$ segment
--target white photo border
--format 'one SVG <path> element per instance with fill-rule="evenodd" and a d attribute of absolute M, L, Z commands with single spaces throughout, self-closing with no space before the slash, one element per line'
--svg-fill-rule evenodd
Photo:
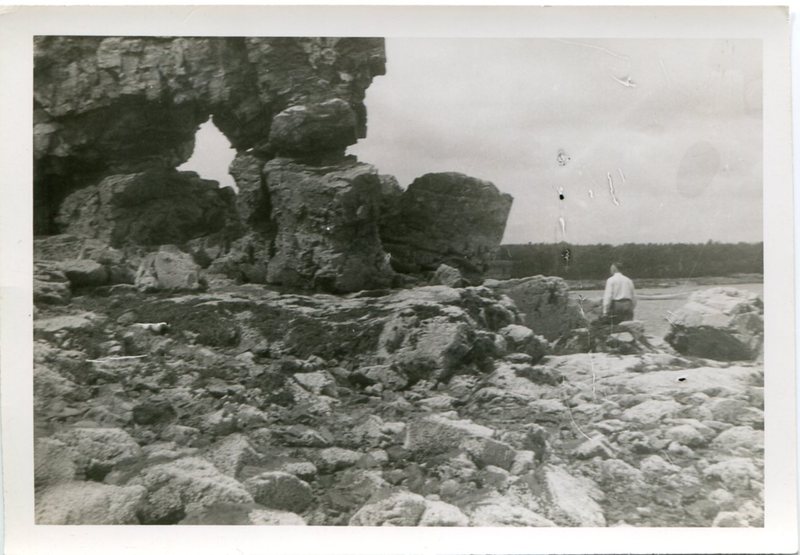
<path fill-rule="evenodd" d="M 292 6 L 240 6 L 70 7 L 0 8 L 0 236 L 0 365 L 6 547 L 6 554 L 84 553 L 109 549 L 117 553 L 274 553 L 282 555 L 317 553 L 345 554 L 478 553 L 785 553 L 797 551 L 796 415 L 793 214 L 789 8 L 574 7 Z M 761 39 L 763 47 L 763 162 L 765 353 L 765 528 L 729 529 L 695 528 L 474 528 L 470 529 L 309 527 L 147 526 L 46 526 L 34 524 L 33 492 L 32 351 L 32 87 L 33 39 L 35 35 L 289 36 L 518 37 L 589 38 L 696 38 Z"/>

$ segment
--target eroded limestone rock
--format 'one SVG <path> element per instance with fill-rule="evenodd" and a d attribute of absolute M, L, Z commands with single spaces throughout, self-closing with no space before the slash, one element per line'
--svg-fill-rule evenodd
<path fill-rule="evenodd" d="M 381 234 L 386 250 L 391 253 L 393 267 L 402 273 L 436 270 L 442 262 L 459 269 L 470 282 L 480 282 L 490 260 L 501 241 L 513 199 L 510 195 L 501 193 L 493 183 L 457 173 L 428 173 L 415 180 L 399 198 L 396 216 L 384 219 L 381 224 Z"/>
<path fill-rule="evenodd" d="M 734 360 L 753 360 L 759 355 L 763 339 L 763 302 L 756 294 L 728 287 L 719 287 L 696 292 L 690 297 L 689 302 L 670 318 L 671 329 L 664 339 L 682 354 L 729 361 Z"/>
<path fill-rule="evenodd" d="M 563 278 L 547 276 L 533 276 L 524 278 L 507 280 L 488 280 L 486 285 L 501 294 L 506 295 L 512 299 L 523 316 L 523 323 L 535 332 L 552 341 L 564 336 L 573 328 L 578 327 L 582 324 L 582 320 L 579 308 L 569 300 L 569 289 Z"/>
<path fill-rule="evenodd" d="M 98 239 L 113 246 L 130 245 L 154 245 L 185 242 L 191 239 L 221 231 L 234 222 L 233 193 L 229 188 L 220 188 L 216 181 L 200 179 L 194 172 L 179 172 L 172 170 L 149 170 L 144 172 L 106 177 L 96 185 L 83 188 L 69 195 L 61 205 L 57 221 L 63 232 L 83 237 Z"/>
<path fill-rule="evenodd" d="M 51 232 L 52 220 L 62 199 L 75 189 L 96 184 L 103 176 L 177 167 L 191 157 L 196 129 L 210 117 L 239 153 L 251 149 L 270 158 L 276 147 L 329 148 L 322 141 L 337 139 L 337 146 L 350 144 L 366 133 L 365 91 L 375 76 L 385 73 L 384 39 L 324 37 L 51 37 L 38 37 L 35 43 L 34 128 L 36 232 Z M 333 105 L 344 117 L 320 118 L 298 124 L 297 117 L 285 118 L 285 109 L 306 107 L 312 114 Z"/>
<path fill-rule="evenodd" d="M 319 289 L 331 292 L 348 292 L 363 289 L 387 287 L 391 284 L 393 273 L 386 259 L 378 233 L 378 207 L 380 199 L 380 184 L 376 170 L 371 166 L 348 160 L 329 166 L 315 166 L 298 163 L 287 159 L 277 159 L 268 163 L 263 170 L 269 192 L 273 219 L 279 228 L 274 243 L 275 253 L 268 266 L 268 278 L 270 282 L 294 287 Z"/>
<path fill-rule="evenodd" d="M 121 487 L 94 482 L 73 481 L 56 484 L 44 490 L 36 499 L 36 524 L 73 525 L 79 524 L 108 525 L 138 524 L 137 513 L 142 504 L 146 493 L 145 488 L 138 486 Z"/>

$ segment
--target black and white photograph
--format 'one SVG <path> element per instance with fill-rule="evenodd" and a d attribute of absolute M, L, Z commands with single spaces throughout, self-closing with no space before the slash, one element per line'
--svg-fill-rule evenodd
<path fill-rule="evenodd" d="M 30 124 L 31 351 L 29 413 L 32 481 L 29 491 L 34 525 L 256 526 L 263 530 L 303 527 L 384 527 L 508 529 L 588 528 L 765 529 L 766 431 L 773 413 L 765 387 L 772 374 L 793 385 L 794 361 L 768 355 L 780 332 L 769 321 L 793 322 L 790 304 L 765 300 L 771 281 L 767 172 L 765 40 L 748 36 L 489 36 L 401 34 L 378 27 L 373 35 L 357 33 L 32 33 L 31 44 Z M 771 184 L 791 193 L 791 180 Z"/>

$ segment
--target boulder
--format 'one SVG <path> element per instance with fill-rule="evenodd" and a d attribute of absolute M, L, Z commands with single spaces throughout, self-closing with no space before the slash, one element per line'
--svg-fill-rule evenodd
<path fill-rule="evenodd" d="M 425 509 L 417 524 L 419 526 L 465 526 L 469 525 L 469 518 L 456 506 L 440 501 L 426 499 L 426 504 Z"/>
<path fill-rule="evenodd" d="M 125 487 L 101 484 L 96 482 L 73 481 L 52 485 L 36 496 L 35 513 L 36 524 L 43 525 L 115 525 L 138 524 L 137 512 L 142 505 L 146 492 L 144 487 L 134 485 Z"/>
<path fill-rule="evenodd" d="M 673 426 L 666 431 L 665 436 L 671 440 L 676 441 L 683 445 L 694 448 L 705 446 L 708 442 L 706 438 L 696 427 L 689 424 L 683 424 L 681 425 Z"/>
<path fill-rule="evenodd" d="M 135 423 L 141 425 L 163 425 L 168 424 L 177 418 L 177 413 L 169 400 L 159 396 L 153 396 L 144 399 L 132 408 L 132 418 Z"/>
<path fill-rule="evenodd" d="M 273 117 L 269 138 L 270 147 L 282 155 L 305 155 L 318 152 L 331 151 L 343 153 L 346 147 L 357 142 L 357 117 L 350 105 L 342 99 L 334 98 L 319 103 L 299 104 L 288 107 Z"/>
<path fill-rule="evenodd" d="M 445 264 L 440 264 L 436 270 L 430 281 L 431 285 L 443 285 L 456 288 L 468 285 L 468 282 L 464 278 L 459 270 Z"/>
<path fill-rule="evenodd" d="M 55 434 L 54 439 L 62 442 L 73 451 L 78 473 L 85 476 L 100 479 L 113 469 L 119 466 L 133 463 L 140 459 L 142 453 L 139 445 L 127 432 L 118 428 L 74 428 Z"/>
<path fill-rule="evenodd" d="M 596 457 L 600 457 L 604 459 L 613 458 L 615 454 L 615 451 L 612 445 L 602 436 L 598 435 L 581 443 L 580 445 L 573 450 L 573 455 L 579 459 L 590 459 Z"/>
<path fill-rule="evenodd" d="M 38 416 L 53 417 L 65 409 L 68 404 L 83 402 L 88 396 L 86 391 L 70 380 L 48 367 L 40 365 L 35 365 L 33 371 L 34 412 Z"/>
<path fill-rule="evenodd" d="M 349 526 L 417 526 L 426 510 L 427 506 L 426 499 L 417 494 L 405 492 L 398 492 L 384 499 L 364 505 L 352 516 L 349 522 Z"/>
<path fill-rule="evenodd" d="M 312 481 L 316 478 L 318 471 L 317 467 L 312 463 L 308 461 L 300 461 L 296 462 L 286 462 L 280 466 L 280 471 L 288 473 L 308 482 Z"/>
<path fill-rule="evenodd" d="M 392 266 L 404 274 L 435 270 L 443 263 L 458 268 L 470 282 L 480 282 L 502 238 L 513 199 L 510 195 L 501 193 L 493 183 L 450 171 L 450 173 L 430 173 L 416 179 L 403 193 L 399 200 L 396 215 L 388 215 L 381 221 L 381 238 L 386 249 L 392 256 Z"/>
<path fill-rule="evenodd" d="M 314 497 L 311 487 L 304 481 L 290 473 L 277 471 L 260 473 L 245 481 L 244 485 L 251 494 L 256 502 L 268 508 L 298 513 L 304 511 L 313 501 Z"/>
<path fill-rule="evenodd" d="M 248 517 L 251 524 L 256 525 L 269 525 L 273 526 L 277 525 L 292 526 L 305 526 L 307 523 L 301 516 L 291 512 L 277 510 L 257 509 L 249 513 Z"/>
<path fill-rule="evenodd" d="M 716 479 L 720 481 L 728 490 L 734 491 L 751 489 L 753 481 L 763 481 L 763 473 L 757 468 L 752 459 L 740 457 L 732 457 L 709 466 L 703 469 L 703 476 L 707 478 Z"/>
<path fill-rule="evenodd" d="M 728 287 L 719 287 L 695 292 L 691 296 L 687 304 L 670 316 L 670 330 L 665 337 L 666 341 L 681 354 L 726 361 L 741 360 L 753 360 L 760 355 L 763 339 L 763 301 L 754 293 Z"/>
<path fill-rule="evenodd" d="M 444 453 L 450 450 L 458 449 L 463 440 L 478 438 L 489 439 L 495 432 L 490 428 L 475 423 L 469 420 L 452 420 L 439 415 L 431 415 L 409 422 L 406 428 L 406 434 L 404 448 L 413 453 L 432 454 Z"/>
<path fill-rule="evenodd" d="M 721 432 L 712 442 L 712 447 L 718 451 L 746 455 L 752 453 L 764 452 L 764 432 L 761 430 L 755 430 L 749 426 L 735 426 Z"/>
<path fill-rule="evenodd" d="M 437 381 L 446 381 L 465 366 L 465 360 L 472 351 L 475 344 L 474 324 L 463 309 L 456 307 L 431 306 L 427 303 L 421 303 L 413 308 L 398 311 L 386 320 L 378 340 L 378 353 L 380 361 L 389 363 L 413 383 L 421 379 Z"/>
<path fill-rule="evenodd" d="M 37 490 L 59 483 L 72 481 L 75 477 L 77 469 L 74 460 L 74 453 L 62 442 L 53 438 L 40 438 L 35 440 L 34 449 L 34 485 Z"/>
<path fill-rule="evenodd" d="M 644 458 L 640 463 L 640 469 L 645 479 L 652 483 L 657 481 L 664 480 L 669 477 L 669 475 L 681 472 L 681 467 L 668 462 L 659 455 L 651 455 Z"/>
<path fill-rule="evenodd" d="M 157 252 L 147 255 L 142 261 L 136 273 L 135 284 L 138 289 L 146 292 L 162 290 L 177 291 L 198 291 L 205 288 L 205 281 L 200 274 L 200 268 L 194 261 L 190 255 L 183 252 L 173 245 L 163 245 Z"/>
<path fill-rule="evenodd" d="M 354 465 L 361 459 L 363 453 L 339 447 L 329 447 L 319 451 L 318 454 L 317 466 L 321 472 L 328 473 L 335 472 Z"/>
<path fill-rule="evenodd" d="M 253 503 L 252 497 L 242 484 L 220 472 L 212 463 L 197 457 L 187 457 L 175 461 L 148 467 L 128 483 L 135 485 L 142 485 L 148 490 L 141 512 L 142 523 L 162 524 L 175 523 L 181 520 L 187 513 L 217 503 Z"/>
<path fill-rule="evenodd" d="M 499 334 L 505 339 L 508 351 L 523 353 L 531 356 L 530 362 L 534 364 L 542 359 L 548 350 L 548 345 L 546 340 L 541 336 L 536 335 L 529 327 L 512 324 L 499 329 Z"/>
<path fill-rule="evenodd" d="M 357 382 L 362 382 L 369 385 L 380 384 L 383 388 L 391 390 L 400 390 L 404 388 L 408 385 L 408 377 L 395 370 L 389 365 L 375 365 L 358 368 L 353 373 L 353 380 Z"/>
<path fill-rule="evenodd" d="M 336 384 L 333 378 L 328 372 L 323 370 L 314 372 L 304 373 L 297 373 L 293 375 L 294 380 L 302 387 L 310 393 L 317 395 L 326 395 L 330 397 L 338 397 L 338 392 Z"/>
<path fill-rule="evenodd" d="M 561 467 L 549 466 L 545 470 L 545 482 L 547 494 L 551 502 L 551 518 L 557 521 L 560 520 L 572 526 L 586 526 L 591 527 L 606 526 L 606 521 L 602 509 L 597 501 L 603 498 L 602 492 L 592 481 L 586 478 L 573 476 Z"/>
<path fill-rule="evenodd" d="M 579 307 L 569 299 L 569 289 L 563 278 L 546 276 L 533 276 L 519 279 L 501 280 L 488 280 L 485 285 L 493 290 L 510 298 L 522 314 L 524 324 L 536 333 L 545 337 L 549 342 L 568 335 L 571 329 L 585 325 Z"/>
<path fill-rule="evenodd" d="M 625 410 L 622 415 L 623 419 L 645 425 L 653 424 L 666 417 L 674 415 L 683 408 L 681 404 L 670 399 L 666 400 L 653 399 L 649 399 L 633 406 Z"/>
<path fill-rule="evenodd" d="M 61 205 L 57 221 L 62 232 L 100 240 L 112 246 L 139 245 L 180 244 L 194 238 L 219 232 L 235 222 L 234 196 L 230 189 L 220 188 L 218 182 L 199 178 L 196 173 L 154 169 L 138 173 L 108 176 L 96 185 L 82 188 L 67 196 Z"/>
<path fill-rule="evenodd" d="M 269 260 L 267 278 L 269 282 L 292 287 L 341 293 L 374 288 L 384 288 L 392 283 L 393 273 L 389 265 L 378 234 L 378 214 L 380 198 L 380 184 L 376 170 L 371 166 L 347 159 L 330 166 L 307 165 L 278 157 L 264 166 L 264 179 L 269 192 L 272 211 L 271 219 L 276 223 L 278 231 L 274 241 L 274 256 Z"/>
<path fill-rule="evenodd" d="M 90 312 L 80 312 L 82 313 L 69 314 L 58 316 L 54 316 L 47 318 L 37 318 L 34 322 L 33 328 L 34 332 L 34 337 L 51 339 L 63 334 L 89 331 L 102 321 L 102 317 Z"/>
<path fill-rule="evenodd" d="M 322 503 L 337 511 L 350 515 L 369 501 L 378 492 L 387 487 L 388 484 L 379 471 L 354 468 L 349 468 L 338 472 L 332 476 L 332 484 L 320 493 Z"/>
<path fill-rule="evenodd" d="M 459 447 L 468 453 L 470 457 L 479 468 L 483 468 L 487 466 L 495 466 L 509 471 L 515 463 L 516 453 L 513 447 L 503 442 L 485 437 L 468 437 L 462 441 Z"/>
<path fill-rule="evenodd" d="M 743 528 L 748 526 L 748 521 L 736 512 L 726 511 L 722 511 L 717 514 L 713 520 L 712 527 L 724 527 Z"/>
<path fill-rule="evenodd" d="M 552 521 L 524 507 L 512 504 L 509 500 L 504 499 L 480 504 L 471 512 L 469 520 L 471 526 L 513 526 L 536 527 L 546 527 L 557 526 Z"/>
<path fill-rule="evenodd" d="M 63 262 L 58 265 L 73 287 L 94 286 L 104 285 L 109 279 L 109 272 L 104 266 L 92 260 L 87 260 L 72 260 Z"/>
<path fill-rule="evenodd" d="M 178 524 L 185 525 L 276 525 L 302 526 L 306 525 L 305 520 L 297 514 L 290 512 L 265 508 L 255 503 L 217 503 L 207 506 L 195 507 L 188 511 L 185 518 Z"/>
<path fill-rule="evenodd" d="M 209 460 L 224 474 L 231 477 L 237 477 L 245 464 L 257 461 L 258 457 L 256 452 L 245 435 L 234 433 L 222 439 L 210 447 L 205 454 L 206 458 Z"/>

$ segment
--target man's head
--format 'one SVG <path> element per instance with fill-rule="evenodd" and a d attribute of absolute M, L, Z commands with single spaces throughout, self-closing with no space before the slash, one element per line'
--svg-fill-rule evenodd
<path fill-rule="evenodd" d="M 621 273 L 623 272 L 623 267 L 621 263 L 619 262 L 613 262 L 610 267 L 610 272 L 612 275 L 618 272 Z"/>

